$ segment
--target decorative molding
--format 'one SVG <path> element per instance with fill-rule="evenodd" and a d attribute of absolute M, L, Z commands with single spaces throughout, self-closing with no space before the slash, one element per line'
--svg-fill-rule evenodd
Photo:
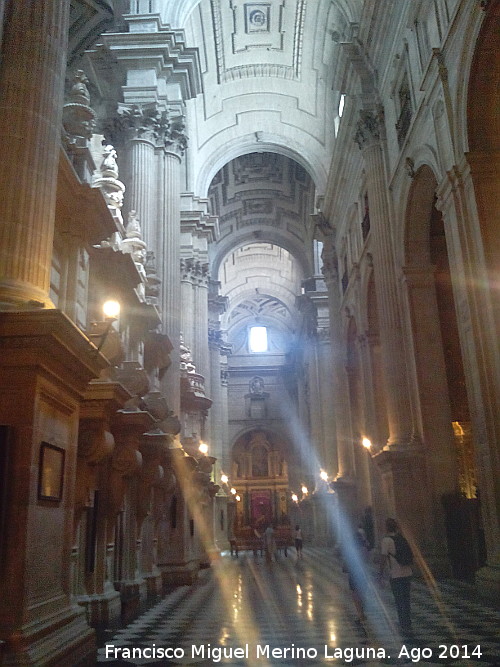
<path fill-rule="evenodd" d="M 266 2 L 250 3 L 231 3 L 229 7 L 223 10 L 218 0 L 211 0 L 211 9 L 217 68 L 217 82 L 221 83 L 253 77 L 276 77 L 291 80 L 299 80 L 302 60 L 303 38 L 306 0 L 296 0 L 296 6 L 293 29 L 288 29 L 283 23 L 283 0 L 279 4 Z M 270 53 L 276 52 L 290 60 L 289 66 L 279 62 L 273 63 L 260 63 L 256 62 L 232 67 L 230 63 L 238 54 L 251 52 L 258 54 L 259 50 L 266 50 L 266 60 Z M 251 27 L 250 22 L 251 11 L 263 19 L 261 24 Z M 232 11 L 230 19 L 223 11 Z M 230 46 L 229 53 L 226 57 L 226 49 Z"/>

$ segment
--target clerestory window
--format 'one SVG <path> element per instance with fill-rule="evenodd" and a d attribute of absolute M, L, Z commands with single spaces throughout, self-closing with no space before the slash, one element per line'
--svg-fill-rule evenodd
<path fill-rule="evenodd" d="M 263 326 L 252 326 L 249 331 L 249 349 L 251 353 L 260 353 L 268 351 L 268 342 L 267 327 Z"/>

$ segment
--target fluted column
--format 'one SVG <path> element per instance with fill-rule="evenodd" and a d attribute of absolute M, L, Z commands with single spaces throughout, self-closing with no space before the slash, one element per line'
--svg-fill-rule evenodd
<path fill-rule="evenodd" d="M 194 294 L 195 317 L 194 322 L 193 343 L 193 358 L 196 364 L 198 372 L 203 375 L 206 381 L 205 386 L 210 387 L 210 367 L 208 337 L 208 265 L 204 264 L 198 263 L 196 270 L 196 284 Z"/>
<path fill-rule="evenodd" d="M 227 474 L 227 472 L 222 465 L 223 452 L 224 452 L 222 413 L 223 407 L 223 400 L 221 378 L 221 346 L 219 332 L 210 328 L 209 334 L 210 376 L 210 397 L 213 402 L 210 410 L 209 427 L 209 441 L 211 445 L 211 452 L 213 456 L 217 458 L 216 467 L 216 472 L 222 471 Z"/>
<path fill-rule="evenodd" d="M 121 124 L 127 131 L 129 141 L 128 145 L 129 155 L 129 176 L 130 182 L 127 189 L 127 196 L 130 210 L 136 210 L 138 218 L 141 222 L 143 238 L 148 248 L 158 254 L 157 240 L 158 236 L 156 210 L 156 203 L 157 199 L 155 173 L 155 149 L 159 134 L 162 120 L 160 111 L 155 103 L 141 104 L 121 104 L 118 109 L 118 114 Z"/>
<path fill-rule="evenodd" d="M 158 259 L 158 268 L 162 282 L 161 301 L 161 308 L 164 330 L 172 343 L 171 364 L 163 379 L 163 387 L 169 406 L 176 414 L 180 414 L 180 358 L 179 353 L 181 321 L 180 240 L 181 236 L 180 217 L 180 198 L 181 160 L 186 144 L 186 139 L 183 133 L 184 124 L 169 122 L 165 135 L 165 148 L 160 155 L 162 179 L 160 190 L 160 209 L 159 213 L 160 225 L 160 245 Z"/>
<path fill-rule="evenodd" d="M 336 427 L 337 411 L 335 405 L 334 394 L 332 384 L 332 348 L 330 340 L 330 331 L 329 327 L 324 327 L 318 333 L 319 339 L 317 343 L 318 374 L 320 391 L 319 396 L 321 404 L 323 446 L 325 454 L 325 466 L 327 471 L 335 478 L 338 474 L 338 451 L 336 433 Z"/>
<path fill-rule="evenodd" d="M 222 397 L 221 419 L 222 425 L 222 433 L 223 451 L 221 461 L 222 468 L 230 474 L 232 455 L 230 448 L 229 435 L 229 414 L 228 391 L 228 375 L 227 350 L 221 349 L 221 366 L 220 377 Z"/>
<path fill-rule="evenodd" d="M 322 257 L 323 261 L 322 270 L 328 290 L 330 321 L 330 328 L 332 359 L 332 391 L 336 420 L 338 472 L 338 478 L 352 479 L 354 471 L 354 461 L 351 432 L 349 420 L 349 404 L 347 386 L 345 375 L 344 359 L 342 353 L 344 346 L 342 341 L 340 303 L 340 294 L 338 274 L 338 266 L 335 249 L 330 238 L 325 241 Z"/>
<path fill-rule="evenodd" d="M 181 259 L 181 298 L 182 302 L 181 317 L 181 330 L 183 335 L 184 341 L 191 351 L 193 353 L 194 345 L 194 325 L 195 301 L 192 270 L 193 270 L 193 261 L 191 257 L 186 259 Z M 193 361 L 197 366 L 197 358 L 193 355 Z"/>
<path fill-rule="evenodd" d="M 23 305 L 30 307 L 41 305 L 52 307 L 49 295 L 58 165 L 59 159 L 69 12 L 69 3 L 56 0 L 18 0 L 10 3 L 9 19 L 4 26 L 2 63 L 0 69 L 0 141 L 3 155 L 9 157 L 0 161 L 0 309 Z"/>
<path fill-rule="evenodd" d="M 147 247 L 157 252 L 156 245 L 157 235 L 155 209 L 156 195 L 154 178 L 154 170 L 155 156 L 154 143 L 144 138 L 134 138 L 131 143 L 130 166 L 131 185 L 129 187 L 128 195 L 130 199 L 130 208 L 137 211 L 137 218 L 141 221 L 143 237 Z"/>
<path fill-rule="evenodd" d="M 369 110 L 361 110 L 355 139 L 363 153 L 366 166 L 368 196 L 370 205 L 370 216 L 374 253 L 375 286 L 379 311 L 380 333 L 384 366 L 389 427 L 388 447 L 396 447 L 410 443 L 412 438 L 412 423 L 405 365 L 404 346 L 395 277 L 395 266 L 391 235 L 391 219 L 387 194 L 384 159 L 381 142 L 381 122 L 376 112 Z"/>

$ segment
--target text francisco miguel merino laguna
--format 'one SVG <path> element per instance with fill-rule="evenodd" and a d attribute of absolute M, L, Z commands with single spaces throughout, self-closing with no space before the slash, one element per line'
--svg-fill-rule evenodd
<path fill-rule="evenodd" d="M 246 644 L 239 647 L 213 646 L 209 644 L 193 644 L 190 648 L 172 647 L 162 647 L 155 644 L 145 647 L 119 647 L 112 644 L 105 644 L 105 659 L 169 659 L 198 658 L 210 660 L 214 663 L 229 659 L 260 659 L 264 660 L 289 658 L 290 659 L 316 659 L 321 652 L 312 647 L 307 648 L 297 647 L 293 644 L 285 647 L 273 647 L 267 644 L 257 644 L 253 646 Z M 346 662 L 362 659 L 383 659 L 387 657 L 385 649 L 369 647 L 335 647 L 324 645 L 322 657 L 328 659 L 342 659 Z"/>

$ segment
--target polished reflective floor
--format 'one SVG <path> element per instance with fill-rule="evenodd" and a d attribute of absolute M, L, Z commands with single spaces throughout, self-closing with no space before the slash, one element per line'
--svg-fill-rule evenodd
<path fill-rule="evenodd" d="M 307 548 L 303 560 L 297 560 L 294 553 L 278 556 L 277 562 L 267 563 L 263 558 L 241 553 L 238 559 L 225 555 L 210 569 L 203 571 L 195 586 L 178 588 L 124 629 L 108 634 L 98 656 L 98 663 L 144 665 L 225 665 L 260 667 L 276 665 L 312 666 L 317 665 L 382 665 L 386 664 L 457 665 L 500 665 L 500 613 L 476 600 L 473 587 L 455 582 L 440 582 L 432 592 L 419 580 L 412 585 L 412 612 L 415 636 L 409 641 L 399 635 L 392 595 L 389 587 L 374 586 L 367 591 L 367 621 L 359 624 L 345 575 L 332 550 Z"/>

